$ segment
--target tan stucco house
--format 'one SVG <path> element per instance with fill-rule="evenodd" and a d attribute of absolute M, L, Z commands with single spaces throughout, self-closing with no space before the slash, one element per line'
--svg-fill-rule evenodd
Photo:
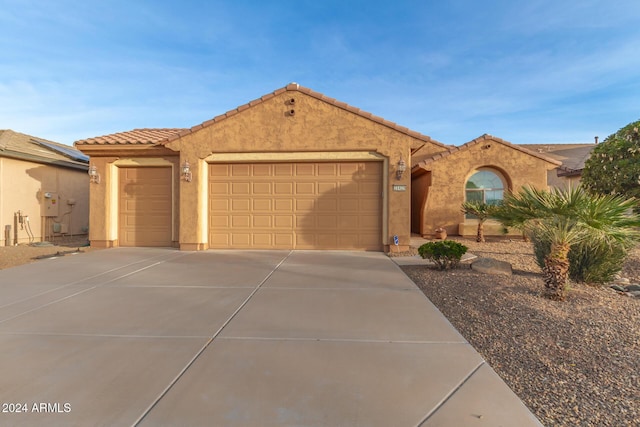
<path fill-rule="evenodd" d="M 89 182 L 87 175 L 89 158 L 72 147 L 10 130 L 0 130 L 0 224 L 3 230 L 2 245 L 11 245 L 54 240 L 56 236 L 87 234 L 89 222 Z"/>
<path fill-rule="evenodd" d="M 445 227 L 452 235 L 465 230 L 465 219 L 459 208 L 465 197 L 496 198 L 500 191 L 513 190 L 524 184 L 545 188 L 547 170 L 557 167 L 559 162 L 487 135 L 460 147 L 447 146 L 428 137 L 294 83 L 189 129 L 141 129 L 77 141 L 76 147 L 91 157 L 92 182 L 90 196 L 91 210 L 90 239 L 93 247 L 130 246 L 175 246 L 185 250 L 202 250 L 211 248 L 258 249 L 331 249 L 386 250 L 397 242 L 399 250 L 407 249 L 412 231 L 429 236 L 436 227 Z M 469 188 L 469 181 L 482 186 L 487 180 L 496 188 Z"/>

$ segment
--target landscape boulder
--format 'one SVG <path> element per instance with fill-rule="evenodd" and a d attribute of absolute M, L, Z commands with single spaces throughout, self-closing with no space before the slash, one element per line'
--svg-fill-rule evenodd
<path fill-rule="evenodd" d="M 512 275 L 512 267 L 510 263 L 489 258 L 479 258 L 470 264 L 473 270 L 487 274 L 500 275 Z"/>

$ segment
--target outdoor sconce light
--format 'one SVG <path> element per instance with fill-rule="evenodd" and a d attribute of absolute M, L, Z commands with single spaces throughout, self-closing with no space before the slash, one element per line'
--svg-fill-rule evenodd
<path fill-rule="evenodd" d="M 397 164 L 396 175 L 397 180 L 401 180 L 403 175 L 407 168 L 407 166 L 404 160 L 401 158 Z"/>
<path fill-rule="evenodd" d="M 90 183 L 100 184 L 100 175 L 97 170 L 97 168 L 95 165 L 91 165 L 88 170 L 88 173 L 90 177 Z"/>
<path fill-rule="evenodd" d="M 186 161 L 185 160 L 181 167 L 181 179 L 187 182 L 191 182 L 192 180 L 192 173 L 190 169 L 190 164 Z"/>

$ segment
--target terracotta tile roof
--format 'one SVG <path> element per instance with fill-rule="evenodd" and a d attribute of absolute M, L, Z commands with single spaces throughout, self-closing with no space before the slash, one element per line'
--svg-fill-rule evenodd
<path fill-rule="evenodd" d="M 76 141 L 73 145 L 163 145 L 184 136 L 220 122 L 245 110 L 256 106 L 276 96 L 286 92 L 300 92 L 355 114 L 412 137 L 420 141 L 431 143 L 446 148 L 447 146 L 427 136 L 357 108 L 301 86 L 296 83 L 291 83 L 285 87 L 242 105 L 234 109 L 188 129 L 139 129 Z"/>
<path fill-rule="evenodd" d="M 162 129 L 139 129 L 107 135 L 76 141 L 73 145 L 153 145 L 166 140 L 171 137 L 187 129 L 177 128 L 164 128 Z"/>
<path fill-rule="evenodd" d="M 430 163 L 449 156 L 457 152 L 466 150 L 475 145 L 489 142 L 496 142 L 505 145 L 514 149 L 541 159 L 550 163 L 558 165 L 558 166 L 562 164 L 561 162 L 550 157 L 514 144 L 500 138 L 487 134 L 481 136 L 460 146 L 448 147 L 448 149 L 423 160 L 412 166 L 412 169 L 424 167 Z"/>
<path fill-rule="evenodd" d="M 276 96 L 286 92 L 299 92 L 330 104 L 380 124 L 422 141 L 431 143 L 445 147 L 445 145 L 433 139 L 426 135 L 421 134 L 372 114 L 361 110 L 357 108 L 301 86 L 296 83 L 291 83 L 285 87 L 277 90 L 211 119 L 189 129 L 185 129 L 176 134 L 167 137 L 165 141 L 159 143 L 165 144 L 186 135 L 215 124 L 249 108 L 256 106 Z"/>
<path fill-rule="evenodd" d="M 72 147 L 52 141 L 9 130 L 0 130 L 0 157 L 7 157 L 39 163 L 85 170 L 88 170 L 88 157 L 78 150 Z"/>

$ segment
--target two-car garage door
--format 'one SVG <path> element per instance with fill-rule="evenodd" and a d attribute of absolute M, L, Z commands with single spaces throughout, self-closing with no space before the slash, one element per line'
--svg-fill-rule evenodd
<path fill-rule="evenodd" d="M 381 162 L 302 162 L 298 163 L 256 163 L 210 164 L 209 169 L 209 248 L 265 249 L 277 248 L 286 249 L 337 249 L 382 250 L 382 166 Z"/>

